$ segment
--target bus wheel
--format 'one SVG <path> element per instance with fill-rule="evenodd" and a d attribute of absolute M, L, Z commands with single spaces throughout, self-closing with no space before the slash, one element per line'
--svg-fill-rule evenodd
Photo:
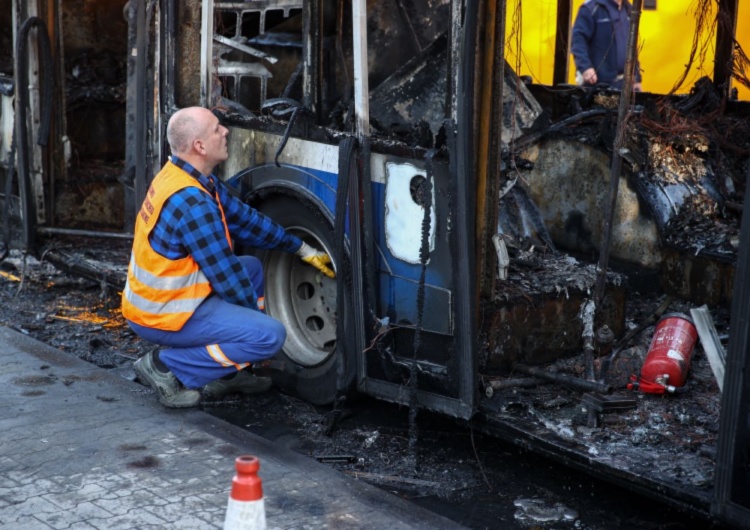
<path fill-rule="evenodd" d="M 254 252 L 263 262 L 265 274 L 265 313 L 283 322 L 287 330 L 287 337 L 282 351 L 278 353 L 272 374 L 275 384 L 285 391 L 317 405 L 332 404 L 337 394 L 339 364 L 343 363 L 342 390 L 348 392 L 353 387 L 355 378 L 355 359 L 346 357 L 348 348 L 337 341 L 337 326 L 347 315 L 345 303 L 337 300 L 337 279 L 330 279 L 292 253 L 272 250 Z M 314 204 L 304 200 L 283 195 L 272 195 L 256 206 L 258 210 L 310 245 L 333 256 L 334 240 L 333 228 Z M 332 267 L 338 273 L 341 269 L 341 264 L 333 262 Z"/>

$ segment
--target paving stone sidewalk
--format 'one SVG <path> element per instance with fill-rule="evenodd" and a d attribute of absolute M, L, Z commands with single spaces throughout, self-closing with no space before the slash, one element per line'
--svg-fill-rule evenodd
<path fill-rule="evenodd" d="M 347 477 L 311 459 L 299 455 L 198 410 L 169 410 L 160 406 L 151 390 L 6 328 L 0 326 L 0 530 L 67 529 L 199 529 L 222 528 L 236 457 L 246 453 L 260 458 L 267 524 L 269 529 L 443 529 L 462 528 L 452 522 L 369 485 Z"/>

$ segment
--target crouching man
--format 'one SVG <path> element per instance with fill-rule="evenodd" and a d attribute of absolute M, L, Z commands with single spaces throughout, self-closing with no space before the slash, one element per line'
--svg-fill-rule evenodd
<path fill-rule="evenodd" d="M 172 156 L 151 183 L 137 218 L 126 286 L 122 296 L 122 312 L 134 332 L 144 339 L 162 346 L 160 351 L 142 356 L 133 364 L 138 378 L 156 391 L 162 404 L 171 408 L 193 407 L 200 403 L 201 392 L 214 398 L 231 393 L 257 393 L 270 389 L 271 378 L 257 377 L 245 369 L 252 364 L 272 357 L 282 346 L 286 337 L 285 325 L 263 313 L 263 273 L 260 261 L 252 256 L 235 256 L 232 240 L 257 248 L 276 249 L 293 253 L 328 276 L 334 278 L 328 255 L 313 248 L 231 194 L 223 183 L 212 172 L 216 165 L 228 158 L 227 145 L 228 131 L 213 113 L 201 106 L 178 110 L 168 122 L 167 137 Z"/>

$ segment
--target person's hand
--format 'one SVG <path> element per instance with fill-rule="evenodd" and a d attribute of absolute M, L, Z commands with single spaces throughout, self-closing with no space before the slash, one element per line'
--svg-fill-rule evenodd
<path fill-rule="evenodd" d="M 633 91 L 637 92 L 641 92 L 642 90 L 642 85 L 640 82 L 636 82 L 633 86 Z"/>
<path fill-rule="evenodd" d="M 582 77 L 585 84 L 594 85 L 597 83 L 598 79 L 596 72 L 594 68 L 589 68 L 582 73 Z"/>
<path fill-rule="evenodd" d="M 304 262 L 315 267 L 329 278 L 335 278 L 335 273 L 327 265 L 331 263 L 331 260 L 329 255 L 314 248 L 304 242 L 303 242 L 301 247 L 295 252 L 302 260 Z"/>

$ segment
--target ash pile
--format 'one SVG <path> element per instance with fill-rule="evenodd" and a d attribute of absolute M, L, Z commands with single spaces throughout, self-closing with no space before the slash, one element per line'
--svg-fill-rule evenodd
<path fill-rule="evenodd" d="M 735 106 L 723 99 L 708 78 L 702 78 L 695 84 L 690 94 L 679 98 L 657 101 L 645 108 L 636 124 L 643 132 L 639 131 L 640 143 L 647 152 L 647 166 L 636 182 L 660 229 L 664 244 L 723 259 L 735 260 L 739 243 L 739 228 L 747 178 L 750 174 L 750 122 L 743 112 L 731 113 Z"/>
<path fill-rule="evenodd" d="M 527 373 L 513 370 L 503 376 L 490 376 L 483 379 L 484 384 L 495 389 L 483 406 L 496 421 L 523 426 L 538 439 L 583 455 L 594 465 L 601 464 L 637 478 L 641 477 L 693 492 L 708 492 L 713 484 L 721 393 L 706 353 L 699 340 L 692 353 L 686 384 L 674 393 L 653 394 L 640 391 L 631 384 L 640 373 L 650 349 L 656 325 L 640 326 L 665 302 L 664 298 L 635 295 L 627 303 L 626 327 L 629 331 L 638 330 L 620 349 L 600 382 L 613 390 L 608 396 L 564 384 L 565 377 L 584 381 L 586 363 L 583 355 L 562 358 L 541 367 L 551 378 L 529 377 Z M 720 337 L 727 338 L 728 311 L 714 311 L 714 321 Z M 690 314 L 691 304 L 672 300 L 667 311 Z M 595 358 L 596 373 L 600 374 L 607 355 Z M 591 423 L 592 412 L 597 414 L 597 423 Z"/>

